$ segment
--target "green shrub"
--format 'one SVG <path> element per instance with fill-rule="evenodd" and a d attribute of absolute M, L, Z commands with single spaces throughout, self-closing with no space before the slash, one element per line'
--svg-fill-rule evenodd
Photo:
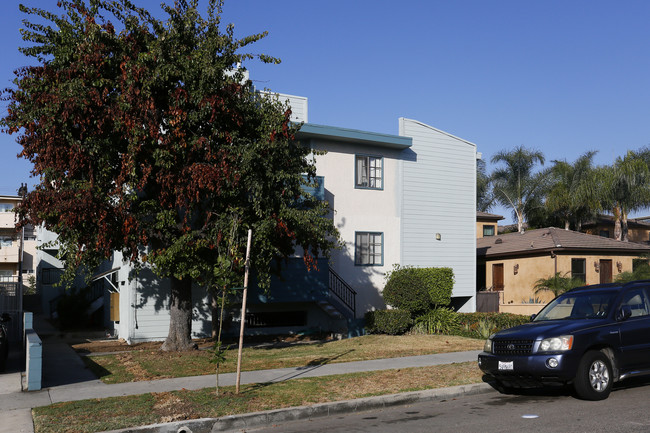
<path fill-rule="evenodd" d="M 423 277 L 428 288 L 432 303 L 436 305 L 449 305 L 451 302 L 451 298 L 454 282 L 454 277 L 453 270 L 450 268 L 440 267 L 442 268 L 426 268 L 422 269 L 423 273 Z"/>
<path fill-rule="evenodd" d="M 370 334 L 378 334 L 399 335 L 403 334 L 409 330 L 413 323 L 410 312 L 405 310 L 393 309 L 389 310 L 384 310 L 370 311 L 365 314 L 366 328 L 366 332 Z"/>
<path fill-rule="evenodd" d="M 443 307 L 438 307 L 417 318 L 414 330 L 419 333 L 434 334 L 449 334 L 458 328 L 460 321 L 458 314 L 451 309 Z"/>
<path fill-rule="evenodd" d="M 387 304 L 397 309 L 410 311 L 413 316 L 421 315 L 436 305 L 449 305 L 453 286 L 453 270 L 449 268 L 417 268 L 409 266 L 403 267 L 395 264 L 393 270 L 386 275 L 387 282 L 383 292 L 384 299 Z"/>
<path fill-rule="evenodd" d="M 530 322 L 530 316 L 507 313 L 488 313 L 476 312 L 474 313 L 457 313 L 459 318 L 459 325 L 456 329 L 456 334 L 474 338 L 486 338 L 493 333 L 502 330 Z"/>

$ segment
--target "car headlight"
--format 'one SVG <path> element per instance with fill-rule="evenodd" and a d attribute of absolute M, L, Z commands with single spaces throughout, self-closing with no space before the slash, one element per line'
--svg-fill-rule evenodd
<path fill-rule="evenodd" d="M 551 352 L 564 351 L 571 350 L 573 342 L 573 335 L 565 335 L 557 337 L 547 338 L 541 341 L 538 351 L 541 352 Z"/>
<path fill-rule="evenodd" d="M 492 335 L 485 341 L 483 350 L 488 353 L 492 353 L 492 337 L 493 337 Z"/>

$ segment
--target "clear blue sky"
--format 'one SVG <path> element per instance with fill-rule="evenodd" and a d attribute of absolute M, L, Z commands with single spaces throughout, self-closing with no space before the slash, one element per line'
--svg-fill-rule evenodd
<path fill-rule="evenodd" d="M 309 122 L 386 133 L 397 134 L 399 116 L 413 118 L 475 143 L 487 163 L 495 152 L 521 145 L 542 151 L 549 162 L 554 159 L 573 160 L 587 150 L 598 150 L 597 164 L 610 164 L 620 154 L 650 145 L 650 1 L 553 0 L 536 1 L 504 0 L 403 0 L 398 2 L 381 0 L 225 0 L 223 23 L 234 22 L 237 37 L 268 30 L 270 36 L 251 47 L 251 51 L 281 57 L 281 65 L 246 64 L 257 87 L 309 97 Z M 10 86 L 14 69 L 27 61 L 19 52 L 21 18 L 17 0 L 4 0 L 0 24 L 0 87 Z M 0 156 L 5 162 L 0 184 L 0 193 L 14 193 L 21 182 L 35 183 L 29 177 L 29 166 L 15 156 L 20 150 L 12 137 L 0 134 Z M 158 0 L 132 0 L 161 16 Z M 23 0 L 25 4 L 55 9 L 56 0 Z M 493 211 L 509 217 L 508 212 L 498 208 Z"/>

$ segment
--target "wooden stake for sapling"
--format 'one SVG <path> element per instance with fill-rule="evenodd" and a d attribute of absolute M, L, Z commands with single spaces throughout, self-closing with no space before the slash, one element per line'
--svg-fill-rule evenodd
<path fill-rule="evenodd" d="M 252 229 L 249 229 L 248 233 L 247 248 L 245 266 L 245 270 L 243 294 L 241 314 L 241 319 L 239 343 L 236 382 L 236 394 L 238 394 L 240 390 L 241 362 L 242 358 L 243 342 L 245 321 L 245 317 L 247 298 L 248 280 L 250 260 L 250 253 L 252 237 Z"/>

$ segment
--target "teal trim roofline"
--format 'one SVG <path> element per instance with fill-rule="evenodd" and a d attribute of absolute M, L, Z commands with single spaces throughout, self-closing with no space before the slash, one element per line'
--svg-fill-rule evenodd
<path fill-rule="evenodd" d="M 412 147 L 412 138 L 395 135 L 378 133 L 337 127 L 305 123 L 297 134 L 297 138 L 301 139 L 310 138 L 317 138 L 348 142 L 402 150 Z"/>

